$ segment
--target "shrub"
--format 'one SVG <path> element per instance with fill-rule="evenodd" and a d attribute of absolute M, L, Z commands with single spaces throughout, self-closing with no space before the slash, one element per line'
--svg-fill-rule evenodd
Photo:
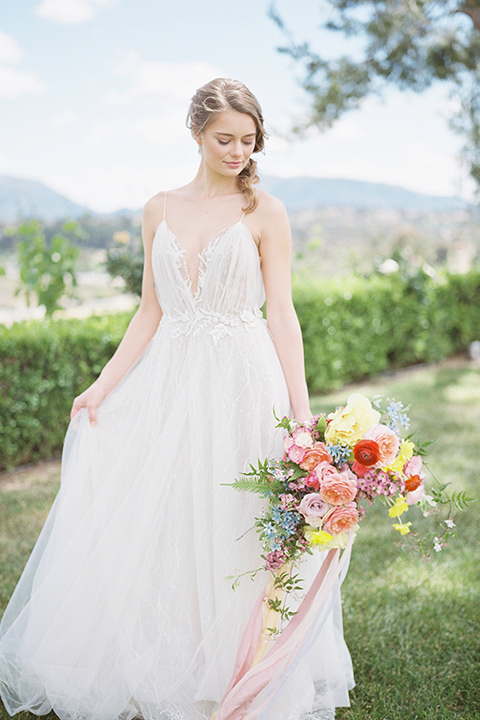
<path fill-rule="evenodd" d="M 373 276 L 367 280 L 360 278 L 344 278 L 318 283 L 311 280 L 295 281 L 294 286 L 294 299 L 304 338 L 307 381 L 311 392 L 321 392 L 367 376 L 371 376 L 390 368 L 398 368 L 417 363 L 435 361 L 464 349 L 469 342 L 480 337 L 480 316 L 478 300 L 480 296 L 480 269 L 464 275 L 446 275 L 435 280 L 426 276 L 421 282 L 414 282 L 397 274 L 386 276 Z"/>
<path fill-rule="evenodd" d="M 73 398 L 93 381 L 116 349 L 131 316 L 127 313 L 100 317 L 92 317 L 85 320 L 33 321 L 17 324 L 8 329 L 0 327 L 0 468 L 3 469 L 53 456 L 60 452 Z"/>
<path fill-rule="evenodd" d="M 296 279 L 294 286 L 294 299 L 303 332 L 308 383 L 311 392 L 321 392 L 386 370 L 421 362 L 435 361 L 465 348 L 471 340 L 480 339 L 480 269 L 464 275 L 448 275 L 435 281 L 425 277 L 415 282 L 400 275 L 374 276 L 370 279 L 344 278 L 325 283 Z M 60 452 L 73 398 L 93 381 L 115 350 L 132 314 L 123 313 L 84 320 L 36 321 L 14 325 L 11 329 L 0 328 L 0 468 L 6 468 L 50 457 Z"/>

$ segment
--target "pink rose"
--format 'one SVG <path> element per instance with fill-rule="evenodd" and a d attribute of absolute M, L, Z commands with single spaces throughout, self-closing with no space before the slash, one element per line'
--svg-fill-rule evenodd
<path fill-rule="evenodd" d="M 333 535 L 337 535 L 345 531 L 349 530 L 357 524 L 359 518 L 359 514 L 356 508 L 352 506 L 346 507 L 336 507 L 332 509 L 325 520 L 323 526 L 323 530 Z"/>
<path fill-rule="evenodd" d="M 294 444 L 289 449 L 287 452 L 289 457 L 294 463 L 299 464 L 303 461 L 306 452 L 305 449 Z"/>
<path fill-rule="evenodd" d="M 294 431 L 293 435 L 288 435 L 284 437 L 283 444 L 284 449 L 289 457 L 294 463 L 298 464 L 303 461 L 305 454 L 305 448 L 297 444 L 293 436 L 299 431 Z M 307 431 L 302 429 L 303 434 L 305 434 L 309 437 L 311 442 L 313 443 L 310 436 Z M 301 434 L 297 434 L 300 441 L 304 441 L 306 440 Z"/>
<path fill-rule="evenodd" d="M 424 481 L 422 480 L 420 484 L 412 491 L 406 493 L 405 498 L 408 505 L 413 505 L 420 501 L 425 492 Z"/>
<path fill-rule="evenodd" d="M 313 527 L 321 525 L 321 519 L 331 507 L 328 503 L 324 501 L 318 493 L 311 493 L 304 496 L 298 508 L 298 510 L 305 518 L 308 524 L 312 525 Z"/>
<path fill-rule="evenodd" d="M 328 461 L 323 461 L 316 465 L 312 473 L 317 476 L 321 484 L 325 478 L 329 476 L 338 474 L 338 470 L 332 465 Z"/>
<path fill-rule="evenodd" d="M 404 474 L 408 477 L 415 475 L 420 475 L 421 473 L 423 464 L 422 457 L 417 455 L 412 457 L 404 466 Z"/>
<path fill-rule="evenodd" d="M 305 478 L 304 483 L 306 486 L 314 489 L 318 491 L 320 487 L 320 482 L 316 474 L 310 474 Z"/>
<path fill-rule="evenodd" d="M 314 443 L 311 435 L 309 431 L 302 427 L 300 427 L 292 432 L 292 438 L 295 445 L 304 449 L 308 448 L 312 448 Z"/>
<path fill-rule="evenodd" d="M 327 446 L 322 442 L 316 442 L 312 448 L 306 449 L 304 460 L 301 463 L 301 467 L 306 470 L 311 471 L 319 464 L 324 461 L 330 463 L 332 462 L 332 458 L 328 451 Z"/>
<path fill-rule="evenodd" d="M 384 425 L 379 424 L 375 426 L 368 431 L 364 437 L 367 439 L 373 440 L 377 443 L 379 450 L 379 460 L 375 467 L 384 467 L 393 463 L 398 452 L 400 444 L 400 439 L 391 429 Z"/>
<path fill-rule="evenodd" d="M 338 471 L 334 468 L 332 468 L 334 472 L 326 472 L 325 468 L 320 482 L 320 495 L 324 500 L 332 505 L 341 505 L 352 501 L 355 497 L 357 493 L 357 477 L 348 469 Z"/>

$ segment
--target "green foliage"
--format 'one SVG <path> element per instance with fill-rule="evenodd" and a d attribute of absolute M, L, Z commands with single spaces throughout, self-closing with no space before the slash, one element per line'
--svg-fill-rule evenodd
<path fill-rule="evenodd" d="M 79 226 L 76 222 L 68 222 L 63 225 L 63 234 L 58 233 L 53 236 L 48 245 L 42 227 L 38 220 L 32 219 L 20 225 L 12 234 L 23 239 L 18 245 L 18 259 L 19 263 L 21 288 L 25 293 L 28 305 L 32 294 L 37 297 L 37 303 L 44 306 L 47 316 L 51 316 L 59 307 L 61 298 L 66 295 L 72 295 L 72 291 L 76 284 L 75 267 L 80 255 L 80 250 L 72 245 L 68 236 L 75 238 L 81 237 L 82 233 Z"/>
<path fill-rule="evenodd" d="M 469 343 L 480 336 L 480 314 L 478 310 L 478 298 L 480 294 L 480 272 L 477 268 L 464 275 L 445 275 L 435 279 L 427 275 L 410 278 L 398 273 L 386 276 L 373 276 L 369 279 L 357 278 L 344 278 L 320 284 L 310 279 L 296 282 L 294 288 L 295 304 L 303 332 L 307 381 L 312 392 L 321 392 L 348 382 L 375 375 L 387 370 L 423 362 L 435 361 L 463 350 Z"/>
<path fill-rule="evenodd" d="M 114 235 L 116 243 L 107 253 L 106 267 L 107 271 L 113 278 L 120 277 L 124 279 L 126 291 L 141 297 L 144 258 L 143 247 L 138 237 L 131 243 L 129 232 L 119 232 Z"/>
<path fill-rule="evenodd" d="M 0 327 L 0 470 L 53 456 L 60 452 L 69 417 L 69 413 L 74 397 L 86 388 L 98 375 L 115 350 L 122 337 L 130 317 L 129 313 L 100 317 L 92 317 L 86 320 L 34 321 L 14 325 L 10 328 Z"/>
<path fill-rule="evenodd" d="M 427 276 L 420 280 L 400 275 L 346 278 L 319 284 L 313 280 L 295 281 L 294 298 L 304 336 L 307 376 L 310 392 L 321 392 L 364 377 L 374 376 L 386 370 L 422 362 L 435 361 L 464 349 L 468 343 L 480 337 L 480 314 L 477 309 L 480 292 L 480 269 L 464 275 L 448 275 L 436 280 Z M 88 319 L 24 323 L 0 329 L 0 468 L 11 467 L 54 455 L 60 451 L 73 398 L 95 379 L 118 345 L 130 318 L 129 313 Z M 271 480 L 263 477 L 265 487 L 264 492 Z"/>
<path fill-rule="evenodd" d="M 288 44 L 279 51 L 289 54 L 304 69 L 303 87 L 311 97 L 311 109 L 309 118 L 295 130 L 300 131 L 312 126 L 327 128 L 346 111 L 358 108 L 364 98 L 370 94 L 379 94 L 389 84 L 395 84 L 401 89 L 411 89 L 420 93 L 437 81 L 448 82 L 454 95 L 460 100 L 462 110 L 454 119 L 454 127 L 462 132 L 466 139 L 466 156 L 469 163 L 472 177 L 480 184 L 480 96 L 478 81 L 480 77 L 480 0 L 412 0 L 401 2 L 397 0 L 325 0 L 321 5 L 322 16 L 330 19 L 320 27 L 333 33 L 343 33 L 346 37 L 361 36 L 366 40 L 362 57 L 342 56 L 326 61 L 310 43 L 295 41 L 286 27 L 273 2 L 269 14 L 286 35 Z"/>

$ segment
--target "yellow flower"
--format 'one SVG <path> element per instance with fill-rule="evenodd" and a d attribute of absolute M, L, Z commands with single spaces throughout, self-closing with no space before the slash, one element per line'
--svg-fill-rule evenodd
<path fill-rule="evenodd" d="M 317 530 L 308 526 L 304 529 L 304 535 L 310 544 L 320 546 L 328 544 L 332 540 L 333 536 L 326 532 L 321 530 Z"/>
<path fill-rule="evenodd" d="M 403 496 L 399 496 L 395 501 L 395 502 L 389 511 L 389 517 L 398 517 L 402 514 L 408 510 L 409 506 Z"/>
<path fill-rule="evenodd" d="M 116 231 L 113 235 L 114 242 L 121 244 L 128 244 L 130 241 L 130 233 L 127 231 Z"/>
<path fill-rule="evenodd" d="M 404 524 L 405 523 L 394 524 L 393 527 L 402 535 L 408 534 L 410 531 L 410 527 L 413 523 L 409 522 Z"/>
<path fill-rule="evenodd" d="M 368 398 L 358 393 L 354 393 L 349 396 L 346 407 L 339 409 L 329 417 L 330 422 L 328 424 L 325 433 L 325 439 L 327 443 L 337 444 L 339 443 L 352 446 L 365 435 L 370 428 L 378 424 L 381 416 L 379 412 L 373 409 Z"/>
<path fill-rule="evenodd" d="M 413 442 L 406 440 L 402 440 L 401 443 L 399 454 L 393 463 L 389 466 L 383 469 L 386 471 L 391 471 L 395 472 L 399 474 L 402 473 L 404 465 L 412 458 L 413 454 L 414 447 L 415 447 Z"/>

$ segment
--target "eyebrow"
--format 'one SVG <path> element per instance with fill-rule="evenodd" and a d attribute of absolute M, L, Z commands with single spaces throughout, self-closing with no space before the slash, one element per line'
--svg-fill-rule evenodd
<path fill-rule="evenodd" d="M 233 137 L 233 135 L 228 133 L 220 132 L 222 131 L 217 131 L 216 133 L 217 135 L 221 135 L 225 137 Z M 242 136 L 243 137 L 255 137 L 256 133 L 254 131 L 253 133 L 249 133 Z"/>

